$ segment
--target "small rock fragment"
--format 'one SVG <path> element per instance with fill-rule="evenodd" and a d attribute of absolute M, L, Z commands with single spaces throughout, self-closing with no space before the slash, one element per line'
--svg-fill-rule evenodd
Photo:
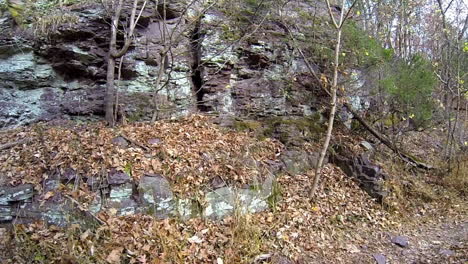
<path fill-rule="evenodd" d="M 408 247 L 409 243 L 408 237 L 404 236 L 396 236 L 392 238 L 391 242 L 399 246 L 404 248 Z"/>
<path fill-rule="evenodd" d="M 34 191 L 33 185 L 29 184 L 24 184 L 13 187 L 3 186 L 0 186 L 0 205 L 7 205 L 11 202 L 15 202 L 22 201 L 32 198 Z"/>
<path fill-rule="evenodd" d="M 444 256 L 447 257 L 453 256 L 455 253 L 454 251 L 447 249 L 443 249 L 441 250 L 440 250 L 439 254 Z"/>
<path fill-rule="evenodd" d="M 194 243 L 199 244 L 203 242 L 204 241 L 201 237 L 200 239 L 197 235 L 195 235 L 191 237 L 187 240 L 191 243 Z"/>
<path fill-rule="evenodd" d="M 114 169 L 112 169 L 108 176 L 108 183 L 112 185 L 121 184 L 123 184 L 128 182 L 131 180 L 130 175 L 129 175 L 126 173 L 121 171 L 117 171 Z"/>
<path fill-rule="evenodd" d="M 361 146 L 367 150 L 368 151 L 374 150 L 374 148 L 372 144 L 366 141 L 362 141 L 360 144 L 360 146 Z"/>
<path fill-rule="evenodd" d="M 59 180 L 51 179 L 47 179 L 43 181 L 44 190 L 43 190 L 44 192 L 53 191 L 59 188 L 60 184 L 60 182 Z"/>
<path fill-rule="evenodd" d="M 129 142 L 124 138 L 120 136 L 113 138 L 112 141 L 113 144 L 121 148 L 127 148 L 129 146 Z"/>
<path fill-rule="evenodd" d="M 377 264 L 386 264 L 387 262 L 386 263 L 386 258 L 383 254 L 377 253 L 373 254 L 372 255 L 375 260 Z"/>
<path fill-rule="evenodd" d="M 162 140 L 158 138 L 153 138 L 148 140 L 148 144 L 153 145 L 158 145 L 162 143 Z"/>

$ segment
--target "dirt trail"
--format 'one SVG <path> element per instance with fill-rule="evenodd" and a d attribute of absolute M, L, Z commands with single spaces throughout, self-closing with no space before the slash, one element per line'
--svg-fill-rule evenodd
<path fill-rule="evenodd" d="M 356 255 L 352 257 L 352 263 L 393 263 L 400 264 L 445 263 L 455 263 L 468 264 L 468 219 L 466 216 L 461 220 L 457 220 L 451 219 L 443 220 L 439 223 L 423 223 L 419 226 L 403 227 L 402 230 L 387 232 L 379 232 L 375 234 L 371 234 L 366 239 L 369 244 L 362 247 L 362 251 Z M 391 241 L 396 236 L 401 236 L 408 239 L 408 247 L 400 247 Z M 387 262 L 377 262 L 375 258 L 379 258 L 376 254 L 381 254 L 380 258 Z"/>

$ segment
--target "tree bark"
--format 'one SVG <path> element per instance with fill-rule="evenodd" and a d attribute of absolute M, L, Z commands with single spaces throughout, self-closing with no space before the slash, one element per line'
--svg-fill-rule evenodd
<path fill-rule="evenodd" d="M 123 0 L 119 0 L 115 9 L 115 12 L 111 24 L 111 35 L 109 47 L 108 62 L 107 68 L 106 83 L 105 112 L 105 118 L 109 126 L 114 126 L 115 124 L 114 112 L 115 90 L 115 86 L 114 82 L 115 76 L 115 58 L 113 55 L 116 50 L 117 34 L 119 21 L 122 7 L 123 3 Z"/>
<path fill-rule="evenodd" d="M 115 73 L 116 59 L 122 57 L 128 50 L 130 46 L 136 25 L 146 5 L 146 0 L 144 3 L 137 18 L 135 18 L 138 5 L 138 0 L 133 0 L 133 6 L 131 11 L 130 24 L 129 30 L 125 36 L 124 46 L 119 50 L 117 50 L 117 35 L 119 22 L 123 4 L 123 0 L 119 0 L 115 9 L 111 24 L 111 35 L 109 47 L 108 63 L 107 68 L 106 83 L 105 112 L 105 119 L 109 126 L 113 127 L 115 124 L 115 100 L 116 96 L 115 79 Z"/>
<path fill-rule="evenodd" d="M 327 5 L 330 17 L 337 31 L 335 51 L 333 77 L 331 89 L 331 100 L 330 104 L 331 108 L 328 123 L 326 137 L 321 150 L 319 159 L 318 160 L 316 166 L 314 178 L 310 194 L 311 199 L 315 196 L 321 176 L 321 169 L 328 149 L 332 134 L 335 116 L 337 105 L 337 91 L 338 75 L 339 59 L 341 44 L 342 27 L 352 8 L 356 2 L 356 0 L 346 14 L 344 10 L 345 6 L 345 0 L 342 1 L 341 7 L 340 18 L 339 23 L 337 23 L 331 10 L 329 0 L 326 0 Z"/>

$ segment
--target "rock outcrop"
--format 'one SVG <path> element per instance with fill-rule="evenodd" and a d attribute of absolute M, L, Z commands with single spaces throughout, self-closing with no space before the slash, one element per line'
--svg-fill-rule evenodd
<path fill-rule="evenodd" d="M 215 8 L 204 10 L 200 6 L 194 5 L 185 10 L 184 0 L 169 1 L 163 17 L 163 7 L 149 1 L 140 17 L 132 44 L 122 60 L 118 83 L 118 102 L 122 115 L 130 121 L 147 120 L 153 116 L 167 118 L 186 115 L 194 111 L 210 112 L 235 123 L 234 118 L 267 121 L 267 125 L 263 125 L 263 136 L 276 138 L 293 150 L 286 152 L 281 161 L 286 172 L 297 173 L 313 167 L 316 161 L 316 154 L 298 150 L 308 140 L 318 138 L 323 131 L 321 91 L 301 55 L 288 39 L 291 34 L 301 35 L 285 26 L 281 20 L 259 20 L 256 26 L 247 31 L 232 24 L 233 16 Z M 32 37 L 21 32 L 6 13 L 0 17 L 0 114 L 0 128 L 19 126 L 45 120 L 80 118 L 94 118 L 103 116 L 106 72 L 109 40 L 109 17 L 104 8 L 97 4 L 87 4 L 69 8 L 68 12 L 76 18 L 76 22 L 61 25 L 45 38 Z M 114 172 L 106 182 L 95 181 L 91 175 L 87 182 L 97 193 L 89 211 L 96 213 L 109 204 L 121 214 L 140 212 L 144 206 L 153 208 L 154 213 L 163 217 L 178 214 L 184 217 L 195 214 L 192 209 L 199 206 L 191 200 L 179 199 L 171 193 L 169 185 L 159 176 L 147 175 L 138 182 L 133 182 L 122 172 Z M 260 200 L 254 191 L 245 189 L 237 190 L 224 186 L 206 195 L 207 202 L 219 203 L 207 208 L 214 213 L 201 213 L 207 216 L 219 216 L 225 214 L 215 212 L 219 205 L 228 211 L 232 209 L 234 199 L 246 200 L 246 210 L 265 209 L 265 194 Z M 362 179 L 364 187 L 375 197 L 381 197 L 380 191 L 367 183 L 384 177 L 363 158 L 337 161 L 349 174 Z M 301 9 L 320 17 L 327 15 L 325 6 L 314 6 L 291 2 L 283 7 L 287 18 L 292 23 L 302 23 Z M 18 213 L 12 213 L 11 200 L 0 209 L 3 218 L 18 217 Z M 365 109 L 369 104 L 355 97 L 352 102 Z M 121 137 L 114 144 L 121 146 L 131 144 Z M 70 172 L 57 180 L 72 180 L 75 176 Z M 43 210 L 32 200 L 30 212 Z M 351 116 L 343 111 L 341 121 L 349 123 Z M 123 25 L 128 18 L 128 11 L 120 17 Z M 219 201 L 220 192 L 227 201 L 221 206 Z M 319 73 L 321 65 L 313 65 Z M 66 202 L 66 207 L 73 207 L 73 203 Z M 168 41 L 167 36 L 177 36 Z M 359 87 L 365 84 L 355 81 Z"/>
<path fill-rule="evenodd" d="M 42 190 L 35 190 L 33 185 L 25 184 L 14 186 L 4 185 L 0 187 L 0 224 L 19 223 L 27 223 L 40 220 L 56 225 L 63 226 L 75 223 L 83 225 L 94 225 L 100 222 L 96 215 L 103 211 L 112 211 L 117 215 L 149 214 L 161 219 L 175 217 L 184 220 L 196 217 L 201 217 L 211 219 L 221 219 L 236 212 L 249 213 L 261 212 L 268 209 L 278 200 L 280 195 L 276 181 L 276 175 L 283 173 L 295 174 L 304 172 L 311 168 L 315 165 L 314 158 L 318 155 L 297 151 L 287 151 L 279 159 L 266 165 L 270 174 L 262 182 L 258 182 L 242 188 L 220 184 L 214 184 L 196 196 L 190 197 L 184 197 L 174 192 L 170 182 L 163 176 L 159 174 L 145 174 L 139 180 L 135 180 L 126 172 L 113 169 L 108 170 L 106 177 L 79 175 L 71 168 L 49 172 L 47 178 L 42 181 Z M 81 181 L 87 184 L 91 192 L 86 196 L 86 201 L 77 201 L 69 194 L 60 189 L 61 185 L 77 186 Z"/>
<path fill-rule="evenodd" d="M 348 155 L 346 156 L 338 154 L 334 155 L 332 159 L 334 163 L 340 167 L 347 175 L 355 179 L 359 183 L 360 187 L 368 193 L 371 197 L 375 198 L 380 202 L 387 196 L 387 192 L 384 187 L 384 182 L 388 177 L 380 166 L 377 165 L 370 160 L 370 152 L 367 152 L 356 156 Z"/>
<path fill-rule="evenodd" d="M 123 58 L 119 88 L 119 103 L 126 118 L 130 120 L 148 120 L 155 110 L 159 118 L 185 115 L 195 110 L 212 112 L 224 115 L 251 118 L 278 116 L 311 116 L 318 110 L 315 82 L 305 74 L 308 70 L 298 51 L 284 40 L 288 33 L 286 28 L 276 21 L 264 21 L 256 28 L 255 34 L 231 29 L 232 19 L 220 10 L 210 9 L 202 15 L 195 6 L 184 14 L 181 1 L 169 1 L 165 22 L 161 20 L 161 7 L 149 2 L 140 18 L 132 45 Z M 9 16 L 5 13 L 0 21 L 3 33 L 0 39 L 0 97 L 0 127 L 13 127 L 43 120 L 84 116 L 102 116 L 109 34 L 107 12 L 99 5 L 86 5 L 69 9 L 70 14 L 76 17 L 76 23 L 61 25 L 46 38 L 33 38 L 26 34 L 21 35 Z M 159 71 L 163 73 L 160 86 L 155 85 Z M 168 44 L 168 35 L 178 36 Z M 121 19 L 123 23 L 128 14 L 124 14 Z M 233 38 L 232 34 L 244 34 Z M 294 14 L 292 5 L 288 10 Z"/>
<path fill-rule="evenodd" d="M 14 186 L 0 186 L 0 223 L 27 223 L 39 220 L 61 226 L 68 225 L 74 223 L 90 225 L 99 223 L 95 215 L 102 211 L 113 209 L 117 215 L 149 214 L 161 219 L 172 217 L 177 217 L 184 220 L 195 217 L 203 217 L 213 219 L 219 219 L 231 214 L 238 210 L 245 213 L 253 213 L 263 211 L 269 208 L 269 200 L 275 191 L 274 178 L 269 178 L 262 184 L 253 188 L 247 188 L 223 187 L 212 190 L 208 190 L 200 198 L 192 197 L 179 197 L 174 194 L 168 181 L 161 175 L 154 175 L 148 174 L 142 177 L 138 183 L 134 181 L 124 172 L 110 171 L 107 181 L 96 184 L 94 177 L 84 178 L 93 189 L 94 193 L 90 203 L 80 203 L 58 189 L 60 185 L 75 181 L 75 177 L 69 178 L 67 170 L 59 175 L 53 173 L 55 180 L 44 180 L 45 189 L 39 193 L 29 184 Z"/>

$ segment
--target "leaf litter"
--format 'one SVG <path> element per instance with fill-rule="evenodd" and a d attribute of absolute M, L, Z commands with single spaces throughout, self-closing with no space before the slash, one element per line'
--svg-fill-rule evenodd
<path fill-rule="evenodd" d="M 324 167 L 322 184 L 316 199 L 312 202 L 307 198 L 313 171 L 298 175 L 280 174 L 277 179 L 279 187 L 277 202 L 271 204 L 271 210 L 252 215 L 236 213 L 218 221 L 197 218 L 184 221 L 177 219 L 159 220 L 147 215 L 117 216 L 110 211 L 98 215 L 105 224 L 89 230 L 76 225 L 64 229 L 39 222 L 28 225 L 18 225 L 7 234 L 3 231 L 5 263 L 29 263 L 29 259 L 35 259 L 37 263 L 252 263 L 256 262 L 273 263 L 282 257 L 301 263 L 346 262 L 347 254 L 358 254 L 368 242 L 363 234 L 349 230 L 385 229 L 396 225 L 396 220 L 371 199 L 348 177 L 338 168 L 330 164 Z M 100 124 L 81 126 L 50 126 L 42 124 L 16 129 L 3 134 L 0 144 L 30 138 L 28 145 L 19 145 L 0 152 L 0 175 L 8 184 L 31 183 L 41 192 L 41 182 L 49 176 L 49 172 L 71 168 L 81 175 L 105 177 L 104 169 L 111 168 L 128 172 L 136 180 L 146 173 L 160 173 L 169 179 L 176 193 L 189 196 L 197 194 L 200 189 L 207 188 L 212 178 L 219 177 L 230 185 L 244 186 L 263 178 L 266 173 L 259 164 L 276 160 L 285 147 L 273 139 L 258 140 L 247 132 L 234 132 L 215 126 L 208 117 L 195 115 L 178 121 L 161 121 L 154 124 L 138 123 L 112 129 Z M 87 187 L 82 183 L 77 190 L 68 190 L 77 200 L 86 201 Z M 130 142 L 126 148 L 117 147 L 111 140 L 120 136 Z M 51 198 L 53 194 L 45 191 L 43 199 Z"/>

